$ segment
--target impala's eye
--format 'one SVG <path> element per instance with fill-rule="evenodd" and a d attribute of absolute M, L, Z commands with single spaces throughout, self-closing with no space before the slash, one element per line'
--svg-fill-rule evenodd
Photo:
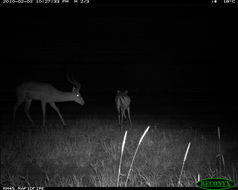
<path fill-rule="evenodd" d="M 80 94 L 76 94 L 77 98 L 79 95 Z"/>

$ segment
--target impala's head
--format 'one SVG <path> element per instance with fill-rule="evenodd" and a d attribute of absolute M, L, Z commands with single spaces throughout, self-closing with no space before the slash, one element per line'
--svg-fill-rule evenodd
<path fill-rule="evenodd" d="M 80 93 L 80 88 L 77 87 L 73 87 L 72 93 L 74 94 L 74 101 L 81 105 L 84 105 L 85 103 L 85 102 Z"/>
<path fill-rule="evenodd" d="M 80 93 L 80 89 L 81 87 L 80 83 L 75 80 L 73 75 L 71 80 L 70 76 L 69 78 L 69 74 L 67 74 L 67 79 L 73 86 L 74 84 L 72 92 L 74 94 L 73 99 L 74 101 L 81 105 L 84 105 L 85 104 L 84 100 L 81 95 Z"/>

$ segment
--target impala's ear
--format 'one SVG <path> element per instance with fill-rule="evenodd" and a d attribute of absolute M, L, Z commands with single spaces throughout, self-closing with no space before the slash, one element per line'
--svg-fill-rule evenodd
<path fill-rule="evenodd" d="M 76 91 L 74 90 L 76 89 L 73 85 L 72 90 L 72 91 Z"/>

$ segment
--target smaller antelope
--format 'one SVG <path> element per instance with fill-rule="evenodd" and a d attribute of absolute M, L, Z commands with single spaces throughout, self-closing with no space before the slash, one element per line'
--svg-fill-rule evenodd
<path fill-rule="evenodd" d="M 55 104 L 55 102 L 61 102 L 72 101 L 76 102 L 81 105 L 85 105 L 83 104 L 85 103 L 80 93 L 80 89 L 81 85 L 73 78 L 71 80 L 67 74 L 67 77 L 68 80 L 73 86 L 72 92 L 64 92 L 57 89 L 55 87 L 48 83 L 32 82 L 26 82 L 18 86 L 16 90 L 17 100 L 16 104 L 14 105 L 13 112 L 13 121 L 15 121 L 15 116 L 17 108 L 24 102 L 26 102 L 25 107 L 25 112 L 27 117 L 31 122 L 33 125 L 34 123 L 29 113 L 29 111 L 31 104 L 32 100 L 40 100 L 43 114 L 43 126 L 45 126 L 45 120 L 46 104 L 49 103 L 49 104 L 58 114 L 62 123 L 64 126 L 66 125 L 64 120 L 61 114 L 59 109 Z"/>
<path fill-rule="evenodd" d="M 130 122 L 130 125 L 132 125 L 131 121 L 130 112 L 130 104 L 131 100 L 129 96 L 128 95 L 127 96 L 128 92 L 127 90 L 123 92 L 122 92 L 118 90 L 116 95 L 115 97 L 115 101 L 118 113 L 118 117 L 119 125 L 122 125 L 123 121 L 123 118 L 127 119 L 126 118 L 126 116 L 125 111 L 127 110 L 129 122 Z"/>

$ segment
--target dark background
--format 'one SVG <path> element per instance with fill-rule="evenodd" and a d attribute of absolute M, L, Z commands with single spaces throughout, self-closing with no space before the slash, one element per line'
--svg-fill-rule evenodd
<path fill-rule="evenodd" d="M 216 5 L 209 3 L 201 5 L 171 3 L 171 4 L 148 3 L 134 4 L 107 4 L 91 3 L 72 7 L 60 6 L 7 7 L 3 18 L 2 37 L 2 44 L 4 48 L 2 52 L 1 77 L 2 84 L 1 89 L 1 112 L 5 117 L 2 121 L 10 119 L 12 115 L 12 107 L 16 101 L 15 92 L 15 87 L 24 81 L 33 80 L 51 83 L 57 88 L 63 91 L 70 91 L 72 87 L 66 80 L 66 72 L 74 72 L 75 78 L 82 84 L 81 93 L 86 103 L 83 108 L 75 103 L 57 103 L 63 115 L 68 114 L 116 114 L 114 99 L 117 90 L 128 90 L 132 99 L 131 108 L 132 115 L 137 114 L 184 115 L 197 119 L 206 118 L 218 124 L 221 120 L 236 122 L 237 106 L 237 62 L 237 5 Z M 41 108 L 39 102 L 32 102 L 31 113 L 41 113 Z M 55 112 L 49 108 L 47 112 L 51 113 Z"/>

